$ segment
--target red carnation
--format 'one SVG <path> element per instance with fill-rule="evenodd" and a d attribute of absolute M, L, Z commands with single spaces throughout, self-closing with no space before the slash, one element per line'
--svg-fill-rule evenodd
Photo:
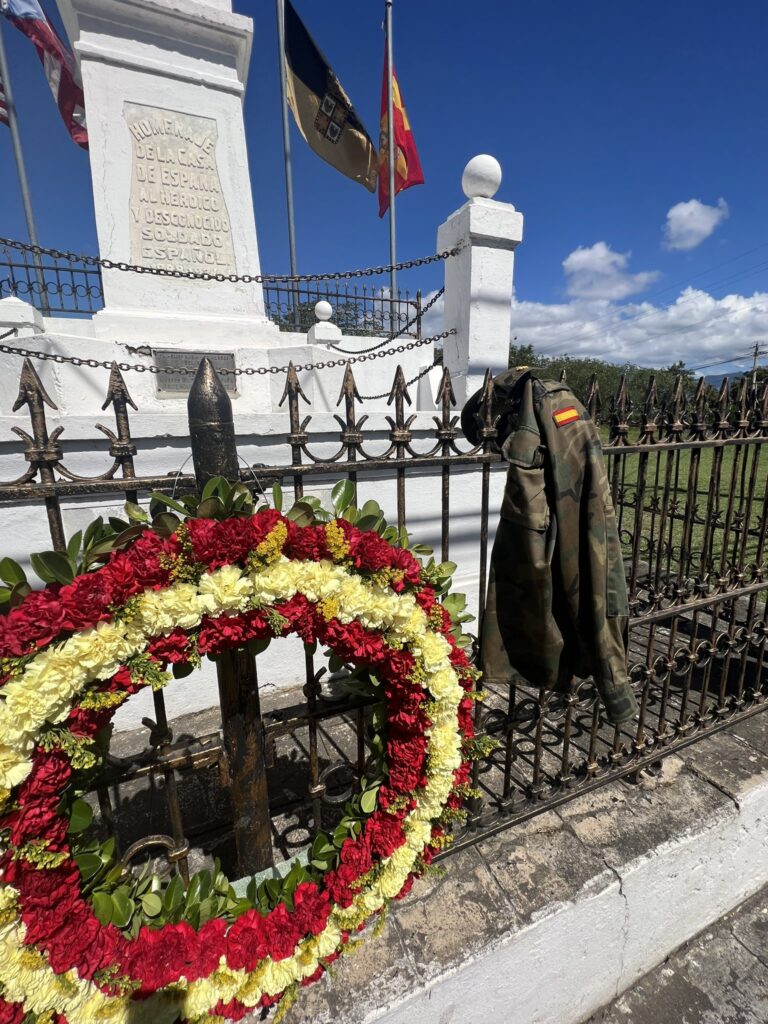
<path fill-rule="evenodd" d="M 211 1012 L 213 1017 L 222 1017 L 227 1020 L 236 1021 L 242 1020 L 251 1010 L 236 999 L 234 999 L 225 1004 L 220 999 Z"/>
<path fill-rule="evenodd" d="M 294 953 L 297 943 L 304 933 L 299 927 L 284 903 L 279 903 L 264 920 L 264 931 L 269 955 L 276 961 L 285 959 Z"/>
<path fill-rule="evenodd" d="M 264 925 L 265 920 L 257 910 L 249 910 L 240 916 L 233 924 L 226 936 L 226 957 L 228 965 L 234 969 L 254 970 L 259 961 L 263 959 L 269 952 Z"/>
<path fill-rule="evenodd" d="M 392 568 L 398 569 L 404 573 L 404 577 L 407 582 L 414 584 L 419 583 L 421 569 L 420 564 L 412 553 L 406 549 L 391 547 L 390 564 Z"/>
<path fill-rule="evenodd" d="M 60 751 L 45 752 L 39 751 L 34 754 L 32 769 L 20 792 L 19 800 L 40 798 L 44 796 L 54 796 L 58 799 L 71 778 L 71 767 L 69 759 Z"/>
<path fill-rule="evenodd" d="M 310 526 L 300 527 L 293 521 L 287 521 L 288 534 L 284 549 L 284 553 L 288 558 L 297 560 L 318 561 L 329 558 L 330 556 L 327 546 L 324 526 Z"/>
<path fill-rule="evenodd" d="M 366 825 L 366 833 L 372 854 L 384 858 L 388 857 L 405 842 L 405 835 L 403 831 L 402 821 L 399 817 L 377 810 L 369 819 Z"/>
<path fill-rule="evenodd" d="M 0 1024 L 22 1024 L 26 1016 L 26 1012 L 23 1005 L 19 1003 L 9 1003 L 0 996 Z"/>
<path fill-rule="evenodd" d="M 202 563 L 212 570 L 227 564 L 243 561 L 251 549 L 255 546 L 252 522 L 250 518 L 242 517 L 219 521 L 208 519 L 192 519 L 187 522 L 194 560 Z"/>
<path fill-rule="evenodd" d="M 317 936 L 325 926 L 330 909 L 330 902 L 328 892 L 324 890 L 320 891 L 314 883 L 301 883 L 296 889 L 293 895 L 294 911 L 294 918 L 298 932 L 302 935 L 309 933 Z"/>
<path fill-rule="evenodd" d="M 59 595 L 64 628 L 72 630 L 82 630 L 90 627 L 103 620 L 111 618 L 110 606 L 115 602 L 115 589 L 110 575 L 100 570 L 79 576 L 71 583 L 61 588 Z"/>
<path fill-rule="evenodd" d="M 218 967 L 226 946 L 225 934 L 229 924 L 224 918 L 213 918 L 205 923 L 198 932 L 197 962 L 195 972 L 196 978 L 206 978 Z M 188 979 L 193 980 L 190 972 Z"/>
<path fill-rule="evenodd" d="M 153 531 L 144 531 L 126 552 L 126 563 L 132 570 L 140 589 L 152 588 L 159 589 L 168 586 L 170 582 L 170 569 L 161 563 L 176 556 L 180 550 L 180 545 L 175 535 L 169 538 L 163 538 Z"/>
<path fill-rule="evenodd" d="M 350 838 L 343 843 L 340 853 L 340 862 L 343 867 L 351 869 L 355 873 L 355 877 L 360 877 L 371 869 L 371 852 L 367 836 L 364 834 L 354 840 Z"/>
<path fill-rule="evenodd" d="M 141 928 L 130 957 L 131 965 L 131 976 L 141 983 L 141 993 L 151 993 L 189 973 L 194 976 L 196 968 L 196 956 L 197 934 L 188 922 L 180 922 L 176 924 L 168 924 L 157 930 L 151 930 L 145 926 Z"/>
<path fill-rule="evenodd" d="M 175 629 L 167 635 L 154 638 L 148 646 L 148 651 L 156 658 L 166 663 L 186 663 L 189 658 L 189 636 L 181 629 Z"/>
<path fill-rule="evenodd" d="M 405 740 L 396 739 L 390 736 L 387 742 L 387 755 L 389 770 L 389 784 L 396 792 L 409 793 L 424 783 L 423 779 L 426 748 L 426 739 L 421 734 Z"/>

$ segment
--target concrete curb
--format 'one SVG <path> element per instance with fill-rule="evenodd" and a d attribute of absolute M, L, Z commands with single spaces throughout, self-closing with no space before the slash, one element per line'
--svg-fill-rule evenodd
<path fill-rule="evenodd" d="M 365 951 L 341 964 L 335 981 L 306 990 L 286 1024 L 373 1024 L 488 1024 L 580 1024 L 685 943 L 768 883 L 768 714 L 708 739 L 665 762 L 662 777 L 648 789 L 617 782 L 456 856 L 447 863 L 448 874 L 431 895 L 414 895 L 397 908 L 383 938 L 366 944 Z"/>

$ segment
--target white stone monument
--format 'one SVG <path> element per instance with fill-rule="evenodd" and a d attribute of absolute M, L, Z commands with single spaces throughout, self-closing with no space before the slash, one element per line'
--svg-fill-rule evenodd
<path fill-rule="evenodd" d="M 59 0 L 59 7 L 81 67 L 86 104 L 97 232 L 101 258 L 173 271 L 232 275 L 259 275 L 260 266 L 242 111 L 252 40 L 252 20 L 233 13 L 230 0 Z M 279 332 L 265 317 L 261 285 L 197 280 L 105 269 L 103 273 L 105 309 L 94 318 L 94 334 L 171 347 L 201 348 L 271 347 L 280 345 Z"/>

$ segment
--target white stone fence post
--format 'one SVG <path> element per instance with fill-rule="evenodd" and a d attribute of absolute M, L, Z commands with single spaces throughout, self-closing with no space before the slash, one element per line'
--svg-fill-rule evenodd
<path fill-rule="evenodd" d="M 507 369 L 510 339 L 513 286 L 514 251 L 522 239 L 523 217 L 513 206 L 493 199 L 501 182 L 501 166 L 492 156 L 480 155 L 470 160 L 463 173 L 462 188 L 469 200 L 439 227 L 437 235 L 437 251 L 462 246 L 458 255 L 445 261 L 444 329 L 455 328 L 457 333 L 444 341 L 443 362 L 450 370 L 458 405 L 482 385 L 485 370 L 490 367 L 494 374 Z"/>

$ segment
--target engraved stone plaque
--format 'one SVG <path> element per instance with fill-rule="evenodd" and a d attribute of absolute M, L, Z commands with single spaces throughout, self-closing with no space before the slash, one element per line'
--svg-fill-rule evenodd
<path fill-rule="evenodd" d="M 216 120 L 132 103 L 124 103 L 124 113 L 132 142 L 131 190 L 129 211 L 131 262 L 154 268 L 195 273 L 232 274 L 236 272 L 231 226 L 217 166 L 216 149 L 218 130 Z"/>
<path fill-rule="evenodd" d="M 235 369 L 234 353 L 153 349 L 153 360 L 156 365 L 163 367 L 188 369 L 196 372 L 202 358 L 207 356 L 217 371 L 226 370 L 231 371 Z M 183 398 L 187 397 L 194 378 L 193 374 L 184 373 L 162 374 L 156 376 L 158 394 Z M 223 373 L 220 378 L 226 390 L 231 393 L 237 393 L 236 378 L 232 373 Z"/>

